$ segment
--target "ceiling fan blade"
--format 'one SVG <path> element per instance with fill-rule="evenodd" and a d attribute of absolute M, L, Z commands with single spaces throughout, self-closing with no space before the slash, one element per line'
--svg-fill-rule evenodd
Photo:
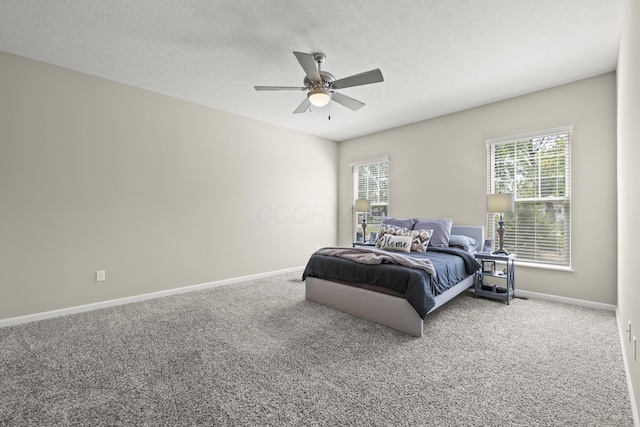
<path fill-rule="evenodd" d="M 254 86 L 255 90 L 258 91 L 270 91 L 291 90 L 296 90 L 303 91 L 307 89 L 304 87 L 295 87 L 275 86 Z"/>
<path fill-rule="evenodd" d="M 373 70 L 361 73 L 334 81 L 331 87 L 335 89 L 342 89 L 355 86 L 370 84 L 384 81 L 383 76 L 379 68 Z"/>
<path fill-rule="evenodd" d="M 305 53 L 293 51 L 294 56 L 295 55 L 306 74 L 309 80 L 317 83 L 321 82 L 321 78 L 316 63 L 312 54 Z"/>
<path fill-rule="evenodd" d="M 305 98 L 303 102 L 294 110 L 293 114 L 297 114 L 306 112 L 309 108 L 311 105 L 310 100 L 309 102 L 308 98 Z"/>
<path fill-rule="evenodd" d="M 357 100 L 337 92 L 332 92 L 332 100 L 337 102 L 342 105 L 354 111 L 358 110 L 365 105 L 365 104 Z"/>

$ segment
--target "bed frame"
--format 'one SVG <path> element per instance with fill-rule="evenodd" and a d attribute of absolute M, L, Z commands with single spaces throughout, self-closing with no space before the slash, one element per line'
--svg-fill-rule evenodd
<path fill-rule="evenodd" d="M 305 296 L 307 300 L 313 301 L 368 320 L 381 324 L 417 337 L 422 337 L 424 330 L 424 322 L 406 299 L 391 295 L 315 277 L 306 277 L 305 282 Z M 473 285 L 474 277 L 473 274 L 443 293 L 435 297 L 436 303 L 429 313 L 441 306 Z M 457 226 L 453 225 L 451 234 L 457 234 L 466 235 L 475 239 L 482 245 L 484 241 L 484 226 Z"/>

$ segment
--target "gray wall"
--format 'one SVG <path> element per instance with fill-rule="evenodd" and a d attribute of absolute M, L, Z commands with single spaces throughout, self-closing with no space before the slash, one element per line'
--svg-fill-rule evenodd
<path fill-rule="evenodd" d="M 616 267 L 617 263 L 616 216 L 616 82 L 615 72 L 550 89 L 409 125 L 341 143 L 339 147 L 339 244 L 349 244 L 352 234 L 350 218 L 352 203 L 349 162 L 388 155 L 390 160 L 390 216 L 427 218 L 450 217 L 459 225 L 486 225 L 485 201 L 487 176 L 485 139 L 573 124 L 572 147 L 572 271 L 558 271 L 517 265 L 516 287 L 524 290 L 612 305 L 616 304 Z"/>
<path fill-rule="evenodd" d="M 638 260 L 638 241 L 640 241 L 640 222 L 637 215 L 640 210 L 640 26 L 640 2 L 631 0 L 624 0 L 623 21 L 618 66 L 618 220 L 619 231 L 618 252 L 618 295 L 617 302 L 619 313 L 620 330 L 624 350 L 635 395 L 636 411 L 640 404 L 640 348 L 638 348 L 638 360 L 634 360 L 633 342 L 628 339 L 628 321 L 632 324 L 631 333 L 640 341 L 640 264 Z"/>
<path fill-rule="evenodd" d="M 337 143 L 284 129 L 83 74 L 0 52 L 0 315 L 2 319 L 219 280 L 303 266 L 317 245 L 331 245 L 336 243 L 337 179 Z M 107 282 L 95 283 L 95 271 L 106 270 Z"/>

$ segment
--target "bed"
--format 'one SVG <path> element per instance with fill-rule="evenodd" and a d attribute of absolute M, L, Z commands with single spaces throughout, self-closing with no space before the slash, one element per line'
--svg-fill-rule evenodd
<path fill-rule="evenodd" d="M 306 299 L 392 328 L 417 337 L 422 337 L 424 332 L 424 320 L 426 316 L 473 285 L 475 276 L 480 266 L 473 255 L 484 242 L 484 226 L 462 226 L 450 225 L 449 237 L 469 237 L 471 241 L 478 244 L 473 247 L 426 247 L 426 252 L 419 253 L 411 251 L 400 255 L 434 267 L 436 274 L 430 274 L 420 267 L 401 265 L 384 261 L 379 264 L 364 264 L 319 250 L 311 256 L 303 273 Z M 362 251 L 363 255 L 379 256 L 375 252 L 386 252 L 380 248 L 360 247 L 349 251 Z M 417 220 L 411 220 L 413 225 L 418 224 Z"/>

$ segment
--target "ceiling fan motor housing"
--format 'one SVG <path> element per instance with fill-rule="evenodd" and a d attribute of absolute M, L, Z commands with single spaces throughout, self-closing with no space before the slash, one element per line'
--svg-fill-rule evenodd
<path fill-rule="evenodd" d="M 326 71 L 320 71 L 319 73 L 321 78 L 321 82 L 317 82 L 311 81 L 306 75 L 303 81 L 305 86 L 310 90 L 319 87 L 323 87 L 329 89 L 330 86 L 336 79 L 332 74 Z"/>

